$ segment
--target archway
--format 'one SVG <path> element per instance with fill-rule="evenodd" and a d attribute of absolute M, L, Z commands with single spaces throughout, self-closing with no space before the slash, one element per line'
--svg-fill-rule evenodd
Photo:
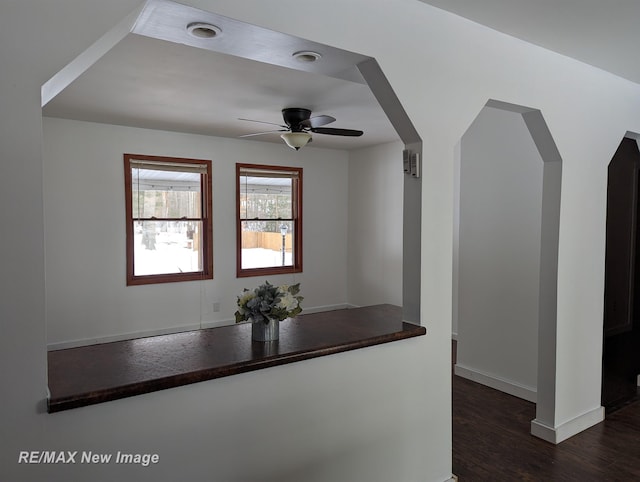
<path fill-rule="evenodd" d="M 122 72 L 125 78 L 140 86 L 140 90 L 116 89 L 112 97 L 106 88 L 85 89 L 90 100 L 100 98 L 106 101 L 108 113 L 118 101 L 139 106 L 133 117 L 166 120 L 161 111 L 169 102 L 165 100 L 176 98 L 175 91 L 188 91 L 180 86 L 178 73 L 194 77 L 211 89 L 194 96 L 195 102 L 179 102 L 188 110 L 186 118 L 190 123 L 200 114 L 224 109 L 218 105 L 231 96 L 220 81 L 223 71 L 234 86 L 242 80 L 248 83 L 244 89 L 281 107 L 280 102 L 298 102 L 296 92 L 301 91 L 299 98 L 306 102 L 314 98 L 328 99 L 328 92 L 339 93 L 348 90 L 368 91 L 367 97 L 375 98 L 395 130 L 393 140 L 399 136 L 406 149 L 419 157 L 421 141 L 375 59 L 259 27 L 216 14 L 162 0 L 151 0 L 120 23 L 43 85 L 42 102 L 45 113 L 56 101 L 55 97 L 74 83 L 81 83 L 83 78 L 107 78 L 104 72 Z M 152 302 L 145 305 L 158 307 L 158 312 L 145 311 L 145 320 L 132 329 L 130 319 L 140 320 L 139 303 L 128 293 L 115 295 L 118 299 L 127 298 L 128 304 L 110 302 L 108 307 L 117 307 L 119 314 L 96 308 L 104 290 L 92 289 L 93 307 L 103 318 L 76 336 L 74 323 L 69 323 L 52 338 L 56 349 L 101 341 L 120 339 L 232 323 L 233 301 L 243 286 L 236 278 L 217 276 L 212 282 L 192 283 L 191 289 L 183 288 L 187 295 L 181 297 L 182 305 L 171 303 L 172 308 L 180 311 L 161 320 L 158 314 L 168 312 Z M 420 209 L 405 210 L 404 255 L 403 288 L 406 295 L 403 300 L 404 320 L 419 323 L 420 277 Z M 64 293 L 48 293 L 60 309 L 55 316 L 49 316 L 50 326 L 61 325 L 72 319 L 82 319 L 82 315 L 69 316 L 69 307 L 74 306 L 75 314 L 82 308 L 66 300 L 77 297 L 73 285 L 66 283 Z M 153 64 L 146 82 L 126 68 L 107 68 L 110 56 L 126 50 L 129 65 L 143 64 L 142 59 Z M 224 34 L 214 41 L 189 34 L 187 26 L 194 18 L 221 28 Z M 407 176 L 404 180 L 404 190 L 398 192 L 408 206 L 420 206 L 421 179 Z M 305 51 L 322 52 L 322 62 L 300 62 L 292 54 Z M 238 121 L 237 116 L 260 120 L 258 115 L 240 114 L 235 110 L 224 118 L 225 125 Z M 270 83 L 293 75 L 295 86 L 286 88 L 283 95 L 273 88 L 277 84 L 290 85 L 285 81 Z M 257 109 L 255 100 L 248 103 L 245 95 L 231 104 Z M 119 276 L 115 271 L 100 279 L 115 286 Z M 333 84 L 331 89 L 312 88 L 320 78 Z M 231 235 L 227 234 L 216 246 L 227 252 Z M 223 224 L 225 218 L 218 216 L 219 232 L 234 233 Z M 395 164 L 400 174 L 402 148 L 397 148 Z M 220 60 L 222 56 L 241 61 L 232 67 Z M 201 134 L 210 135 L 214 123 L 210 118 Z M 109 119 L 108 125 L 130 125 L 127 120 Z M 255 63 L 267 70 L 263 78 L 255 74 Z M 157 86 L 150 80 L 167 77 L 167 85 Z M 192 67 L 183 68 L 178 59 L 188 59 Z M 165 123 L 150 127 L 162 130 L 172 130 Z M 66 269 L 71 263 L 60 263 L 64 275 L 71 278 Z M 61 233 L 58 239 L 73 238 L 73 233 Z M 123 321 L 117 326 L 107 326 L 114 318 Z M 160 51 L 147 49 L 152 44 L 162 46 Z M 68 257 L 72 251 L 66 242 L 64 252 Z M 305 266 L 310 267 L 312 258 L 306 255 Z M 80 284 L 81 276 L 74 276 L 73 281 Z M 334 304 L 317 302 L 320 307 Z M 218 273 L 226 273 L 223 268 L 216 268 Z M 221 198 L 232 199 L 228 192 Z M 279 134 L 273 134 L 280 144 Z M 48 256 L 60 260 L 63 256 Z M 276 163 L 282 161 L 278 153 Z M 194 133 L 192 124 L 188 133 Z M 155 299 L 167 300 L 161 295 Z M 128 98 L 124 93 L 134 93 Z"/>
<path fill-rule="evenodd" d="M 536 109 L 490 100 L 461 139 L 459 157 L 459 200 L 454 245 L 454 332 L 458 341 L 455 374 L 536 403 L 536 418 L 532 423 L 531 432 L 541 437 L 538 427 L 551 427 L 555 408 L 555 368 L 557 269 L 561 176 L 561 158 L 540 111 Z"/>
<path fill-rule="evenodd" d="M 638 395 L 638 375 L 640 368 L 637 358 L 638 348 L 640 344 L 640 327 L 635 321 L 638 311 L 638 284 L 640 280 L 638 276 L 638 175 L 640 171 L 640 153 L 637 134 L 627 133 L 621 142 L 608 167 L 606 243 L 604 311 L 602 392 L 602 404 L 609 413 L 637 399 Z"/>

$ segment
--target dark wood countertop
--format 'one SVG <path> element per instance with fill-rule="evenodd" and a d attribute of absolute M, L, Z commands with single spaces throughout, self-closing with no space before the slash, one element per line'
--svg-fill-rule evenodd
<path fill-rule="evenodd" d="M 50 413 L 113 400 L 260 369 L 423 335 L 427 332 L 424 327 L 401 322 L 402 309 L 390 304 L 301 315 L 296 318 L 280 322 L 280 340 L 266 343 L 252 341 L 250 323 L 107 343 L 48 352 L 48 372 L 50 396 L 47 407 Z"/>

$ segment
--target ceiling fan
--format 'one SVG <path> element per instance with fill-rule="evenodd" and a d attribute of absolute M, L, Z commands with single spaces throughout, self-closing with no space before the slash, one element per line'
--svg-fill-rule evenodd
<path fill-rule="evenodd" d="M 256 122 L 278 126 L 280 129 L 244 135 L 239 137 L 248 137 L 262 135 L 277 132 L 286 132 L 280 136 L 290 148 L 298 150 L 312 140 L 311 133 L 344 136 L 351 136 L 355 137 L 363 135 L 363 131 L 359 130 L 322 127 L 335 121 L 335 118 L 327 115 L 322 115 L 311 117 L 311 110 L 303 108 L 284 108 L 282 113 L 284 124 L 277 124 L 269 122 L 247 119 L 238 119 L 246 121 Z"/>

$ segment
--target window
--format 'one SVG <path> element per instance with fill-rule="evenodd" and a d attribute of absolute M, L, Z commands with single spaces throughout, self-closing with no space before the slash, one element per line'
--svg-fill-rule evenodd
<path fill-rule="evenodd" d="M 173 282 L 213 278 L 211 174 L 211 161 L 191 159 L 125 154 L 124 159 L 125 174 L 127 285 Z"/>
<path fill-rule="evenodd" d="M 302 168 L 236 164 L 237 216 L 237 277 L 243 277 L 298 272 L 302 272 Z"/>

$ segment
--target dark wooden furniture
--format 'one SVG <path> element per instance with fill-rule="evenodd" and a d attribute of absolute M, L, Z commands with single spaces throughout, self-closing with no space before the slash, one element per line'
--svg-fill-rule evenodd
<path fill-rule="evenodd" d="M 255 342 L 251 340 L 251 325 L 244 324 L 115 342 L 48 352 L 49 399 L 48 408 L 49 413 L 103 402 L 279 365 L 424 335 L 427 331 L 424 327 L 402 322 L 402 308 L 390 305 L 378 305 L 368 307 L 302 315 L 281 323 L 279 340 L 275 342 Z"/>

